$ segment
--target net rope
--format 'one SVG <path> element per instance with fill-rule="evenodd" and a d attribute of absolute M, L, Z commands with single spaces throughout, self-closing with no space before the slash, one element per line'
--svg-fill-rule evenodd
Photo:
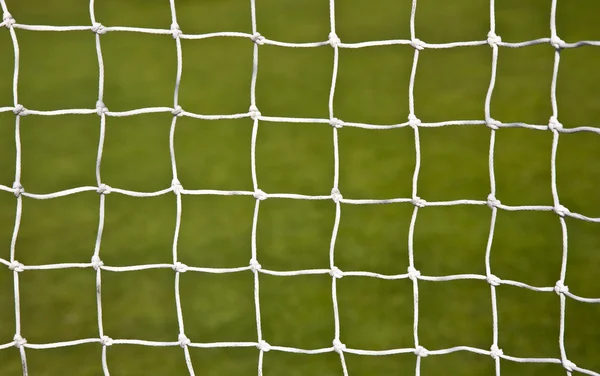
<path fill-rule="evenodd" d="M 113 345 L 182 346 L 189 375 L 195 374 L 188 348 L 254 347 L 258 349 L 258 375 L 262 375 L 264 353 L 270 351 L 308 354 L 339 353 L 343 376 L 349 374 L 344 357 L 345 353 L 376 356 L 412 353 L 416 356 L 415 375 L 420 375 L 420 364 L 423 357 L 466 351 L 491 357 L 495 363 L 495 374 L 500 375 L 500 360 L 524 363 L 550 363 L 562 365 L 569 376 L 574 371 L 590 375 L 600 376 L 600 370 L 591 370 L 579 367 L 569 360 L 564 341 L 567 297 L 585 303 L 600 304 L 600 298 L 582 297 L 571 292 L 565 284 L 568 248 L 566 217 L 600 224 L 600 217 L 591 217 L 570 211 L 559 202 L 556 174 L 556 156 L 560 134 L 566 133 L 587 132 L 600 134 L 600 128 L 585 126 L 565 129 L 558 120 L 556 89 L 561 50 L 584 46 L 600 46 L 600 41 L 580 41 L 569 43 L 559 39 L 556 28 L 556 0 L 551 3 L 550 37 L 513 43 L 505 42 L 495 33 L 495 0 L 490 0 L 490 30 L 485 40 L 430 44 L 417 39 L 415 31 L 417 0 L 413 0 L 410 21 L 410 39 L 383 40 L 344 44 L 337 35 L 335 25 L 335 0 L 330 0 L 330 32 L 327 40 L 307 43 L 289 43 L 268 39 L 257 31 L 255 0 L 250 0 L 253 33 L 223 32 L 200 34 L 185 34 L 178 26 L 174 0 L 170 0 L 172 24 L 169 29 L 105 26 L 97 21 L 94 12 L 94 0 L 89 2 L 90 26 L 56 26 L 19 24 L 11 15 L 4 0 L 0 0 L 3 16 L 0 26 L 9 30 L 14 52 L 13 107 L 0 107 L 0 112 L 13 112 L 15 116 L 16 169 L 13 186 L 0 185 L 0 191 L 16 195 L 16 214 L 8 261 L 0 257 L 0 261 L 14 273 L 15 333 L 13 341 L 0 345 L 0 350 L 15 347 L 19 349 L 24 375 L 28 375 L 26 349 L 46 349 L 98 343 L 102 346 L 101 362 L 104 374 L 109 375 L 107 348 Z M 17 34 L 18 30 L 63 32 L 88 30 L 95 34 L 99 76 L 98 98 L 95 108 L 42 111 L 26 108 L 19 102 L 18 91 L 20 54 Z M 21 159 L 20 118 L 27 115 L 54 116 L 70 114 L 97 114 L 100 119 L 100 133 L 96 164 L 97 186 L 85 186 L 49 193 L 27 192 L 21 184 Z M 388 45 L 409 45 L 415 49 L 409 84 L 409 115 L 407 121 L 399 124 L 381 125 L 348 122 L 335 117 L 333 108 L 339 59 L 339 50 Z M 91 268 L 96 274 L 98 337 L 51 343 L 29 343 L 21 334 L 19 274 L 31 270 L 48 270 L 65 268 Z M 176 43 L 177 63 L 173 107 L 151 107 L 118 112 L 108 110 L 104 103 L 104 67 L 100 36 L 113 32 L 129 32 L 171 35 Z M 314 196 L 289 193 L 266 193 L 259 188 L 255 156 L 258 127 L 260 122 L 315 123 L 328 124 L 332 127 L 334 151 L 334 175 L 331 194 Z M 251 143 L 251 166 L 253 191 L 189 190 L 184 188 L 178 178 L 174 142 L 177 119 L 182 116 L 208 120 L 249 118 L 253 120 Z M 213 38 L 217 37 L 245 38 L 254 43 L 249 111 L 244 113 L 217 115 L 198 114 L 186 111 L 177 103 L 183 64 L 181 40 Z M 492 51 L 491 79 L 485 100 L 484 120 L 455 120 L 440 122 L 421 122 L 416 116 L 414 100 L 415 79 L 420 52 L 427 49 L 442 49 L 489 45 Z M 347 348 L 341 340 L 336 284 L 338 279 L 352 276 L 370 277 L 387 280 L 410 279 L 413 285 L 414 313 L 414 347 L 377 350 Z M 412 183 L 412 198 L 352 199 L 342 197 L 339 186 L 339 156 L 338 133 L 344 126 L 375 130 L 409 127 L 414 131 L 416 160 Z M 23 197 L 42 200 L 66 196 L 95 190 L 100 196 L 98 232 L 90 263 L 71 263 L 24 265 L 16 260 L 16 246 L 22 214 Z M 278 117 L 262 115 L 256 104 L 256 89 L 259 49 L 262 44 L 294 48 L 310 48 L 330 45 L 334 53 L 328 119 L 314 118 Z M 262 268 L 258 259 L 256 240 L 260 203 L 265 199 L 332 200 L 336 209 L 330 245 L 330 264 L 328 269 L 279 271 Z M 182 195 L 233 195 L 252 196 L 256 199 L 251 234 L 251 258 L 248 265 L 232 268 L 208 268 L 186 265 L 178 261 L 177 253 L 182 211 Z M 317 349 L 303 349 L 270 344 L 262 337 L 259 284 L 260 273 L 276 276 L 330 275 L 335 329 L 331 347 Z M 489 164 L 490 194 L 486 199 L 466 199 L 432 202 L 418 197 L 418 181 L 421 162 L 419 129 L 445 126 L 487 126 L 490 130 Z M 172 269 L 174 273 L 176 307 L 179 332 L 172 342 L 163 342 L 134 339 L 113 339 L 106 334 L 103 327 L 101 281 L 102 272 L 126 272 L 148 269 Z M 107 117 L 123 117 L 150 113 L 169 113 L 173 114 L 169 144 L 173 177 L 170 187 L 154 192 L 139 192 L 109 186 L 102 180 L 100 171 Z M 210 273 L 253 273 L 257 342 L 196 342 L 186 337 L 179 290 L 180 275 L 187 272 Z M 177 210 L 175 231 L 173 239 L 173 263 L 120 266 L 105 265 L 100 256 L 106 197 L 110 193 L 138 197 L 148 197 L 175 193 Z M 472 274 L 424 276 L 414 265 L 414 234 L 418 212 L 423 208 L 456 205 L 485 205 L 491 209 L 491 221 L 485 256 L 486 275 Z M 387 275 L 366 271 L 342 271 L 335 264 L 335 244 L 341 217 L 342 205 L 363 205 L 405 203 L 414 205 L 409 227 L 408 244 L 409 267 L 405 274 Z M 477 280 L 485 281 L 490 285 L 492 309 L 493 340 L 489 349 L 461 346 L 430 350 L 419 342 L 419 280 L 430 281 Z M 554 286 L 533 286 L 522 282 L 498 278 L 492 272 L 490 258 L 498 210 L 513 211 L 552 211 L 557 214 L 562 230 L 562 260 L 560 276 Z M 492 118 L 490 107 L 496 79 L 499 47 L 518 48 L 549 43 L 555 49 L 551 91 L 552 114 L 547 124 L 505 123 Z M 517 127 L 553 133 L 551 157 L 551 185 L 553 205 L 519 206 L 506 205 L 497 199 L 494 166 L 494 149 L 496 132 L 500 129 Z M 525 358 L 504 354 L 498 343 L 499 336 L 496 286 L 509 285 L 534 291 L 558 294 L 560 301 L 559 358 Z"/>

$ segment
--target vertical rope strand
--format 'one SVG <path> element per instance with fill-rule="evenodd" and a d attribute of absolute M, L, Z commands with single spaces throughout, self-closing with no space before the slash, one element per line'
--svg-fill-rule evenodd
<path fill-rule="evenodd" d="M 490 0 L 490 28 L 487 41 L 492 49 L 492 63 L 490 81 L 485 99 L 484 112 L 486 124 L 490 129 L 490 136 L 488 160 L 488 165 L 490 185 L 490 193 L 487 199 L 487 203 L 492 212 L 490 223 L 490 227 L 486 247 L 485 259 L 486 279 L 490 286 L 492 317 L 492 344 L 490 350 L 490 354 L 495 363 L 495 372 L 496 376 L 501 376 L 501 368 L 500 357 L 503 353 L 498 344 L 498 313 L 496 287 L 500 284 L 498 278 L 492 273 L 491 264 L 491 252 L 493 244 L 499 201 L 496 197 L 496 186 L 494 161 L 496 132 L 499 129 L 496 122 L 491 116 L 491 103 L 497 75 L 498 54 L 499 50 L 498 44 L 503 40 L 496 34 L 495 23 L 495 0 Z"/>
<path fill-rule="evenodd" d="M 12 189 L 17 201 L 14 226 L 10 246 L 10 262 L 9 267 L 13 273 L 14 300 L 15 320 L 15 334 L 13 338 L 13 343 L 20 353 L 23 375 L 28 376 L 28 367 L 25 349 L 26 340 L 22 337 L 20 302 L 19 273 L 23 271 L 23 265 L 16 260 L 16 246 L 21 222 L 23 207 L 23 194 L 24 190 L 21 181 L 22 148 L 20 130 L 20 124 L 21 116 L 25 115 L 23 106 L 19 104 L 18 89 L 20 58 L 20 53 L 19 46 L 14 26 L 15 20 L 9 12 L 4 0 L 0 0 L 0 6 L 3 12 L 3 23 L 8 27 L 13 47 L 14 60 L 13 81 L 13 100 L 15 119 L 15 148 L 16 152 L 15 159 L 15 177 Z"/>

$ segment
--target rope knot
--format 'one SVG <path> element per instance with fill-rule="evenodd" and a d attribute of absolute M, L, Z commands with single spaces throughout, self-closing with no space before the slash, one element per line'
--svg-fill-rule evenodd
<path fill-rule="evenodd" d="M 262 340 L 257 343 L 257 347 L 260 351 L 267 352 L 271 350 L 271 345 L 266 342 L 267 341 Z"/>
<path fill-rule="evenodd" d="M 251 259 L 250 262 L 250 270 L 254 273 L 255 273 L 261 269 L 262 267 L 260 263 L 255 259 Z"/>
<path fill-rule="evenodd" d="M 96 255 L 94 255 L 91 260 L 91 266 L 92 266 L 94 270 L 98 271 L 104 264 L 100 257 Z"/>
<path fill-rule="evenodd" d="M 491 46 L 493 47 L 498 45 L 498 44 L 502 42 L 502 41 L 501 37 L 495 34 L 494 32 L 490 31 L 487 36 L 487 43 Z"/>
<path fill-rule="evenodd" d="M 501 205 L 501 202 L 494 196 L 490 193 L 487 198 L 487 200 L 486 205 L 491 209 L 492 209 Z"/>
<path fill-rule="evenodd" d="M 179 262 L 176 262 L 173 266 L 173 270 L 177 272 L 178 273 L 185 273 L 189 269 L 187 265 L 183 263 Z"/>
<path fill-rule="evenodd" d="M 562 365 L 565 369 L 566 370 L 570 372 L 573 372 L 577 367 L 575 363 L 567 359 L 563 360 L 562 361 Z"/>
<path fill-rule="evenodd" d="M 21 263 L 15 260 L 9 264 L 9 269 L 16 272 L 22 272 L 24 269 L 24 265 Z"/>
<path fill-rule="evenodd" d="M 191 342 L 187 336 L 185 334 L 181 333 L 178 337 L 179 345 L 183 348 L 184 348 L 190 344 Z"/>
<path fill-rule="evenodd" d="M 183 188 L 179 180 L 175 178 L 172 180 L 171 187 L 173 192 L 177 195 L 181 194 L 181 193 L 183 190 Z"/>
<path fill-rule="evenodd" d="M 252 120 L 257 120 L 259 117 L 260 119 L 261 114 L 257 107 L 253 105 L 251 105 L 249 109 L 249 114 Z"/>
<path fill-rule="evenodd" d="M 97 101 L 96 104 L 96 111 L 99 116 L 101 116 L 109 111 L 108 110 L 108 109 L 102 101 Z"/>
<path fill-rule="evenodd" d="M 499 286 L 501 283 L 501 279 L 496 276 L 492 274 L 491 274 L 486 277 L 486 281 L 491 285 L 494 286 Z"/>
<path fill-rule="evenodd" d="M 6 12 L 3 15 L 3 22 L 5 27 L 9 29 L 17 22 L 15 20 L 10 13 Z"/>
<path fill-rule="evenodd" d="M 414 129 L 420 125 L 421 125 L 421 120 L 417 118 L 414 114 L 410 114 L 408 117 L 408 123 L 410 127 Z"/>
<path fill-rule="evenodd" d="M 258 189 L 253 193 L 253 197 L 257 199 L 258 200 L 262 201 L 267 199 L 268 198 L 267 194 L 263 191 L 259 189 Z"/>
<path fill-rule="evenodd" d="M 549 121 L 548 128 L 549 130 L 554 131 L 559 131 L 564 128 L 563 127 L 563 126 L 558 120 L 555 116 L 552 116 Z"/>
<path fill-rule="evenodd" d="M 334 188 L 333 190 L 332 188 L 331 195 L 332 199 L 336 204 L 341 202 L 343 199 L 343 197 L 340 192 L 339 189 Z"/>
<path fill-rule="evenodd" d="M 486 126 L 491 129 L 494 130 L 498 130 L 502 125 L 502 123 L 492 118 L 490 118 L 486 120 Z"/>
<path fill-rule="evenodd" d="M 113 339 L 105 335 L 101 337 L 100 342 L 102 345 L 103 346 L 108 346 L 106 347 L 113 345 Z"/>
<path fill-rule="evenodd" d="M 251 40 L 258 45 L 264 45 L 266 40 L 260 33 L 257 32 L 252 35 Z"/>
<path fill-rule="evenodd" d="M 413 281 L 417 279 L 421 276 L 421 272 L 412 266 L 409 266 L 407 270 L 408 270 L 408 275 L 409 279 L 413 280 Z"/>
<path fill-rule="evenodd" d="M 568 293 L 569 291 L 569 290 L 568 286 L 565 286 L 563 281 L 559 280 L 560 281 L 557 281 L 555 286 L 554 289 L 554 290 L 558 295 Z"/>
<path fill-rule="evenodd" d="M 337 48 L 341 42 L 340 38 L 333 32 L 331 32 L 328 37 L 328 41 L 329 43 L 332 47 Z"/>
<path fill-rule="evenodd" d="M 425 47 L 425 43 L 419 39 L 417 38 L 415 38 L 411 40 L 410 45 L 417 50 L 423 50 Z"/>
<path fill-rule="evenodd" d="M 16 116 L 25 116 L 27 115 L 27 111 L 25 107 L 23 106 L 24 105 L 18 104 L 14 107 L 13 112 Z"/>
<path fill-rule="evenodd" d="M 330 120 L 329 124 L 333 127 L 337 129 L 339 129 L 343 127 L 344 126 L 344 122 L 339 119 L 334 117 L 335 118 L 330 119 Z"/>
<path fill-rule="evenodd" d="M 343 277 L 343 272 L 338 268 L 334 266 L 330 271 L 329 274 L 333 277 L 337 279 L 339 279 Z"/>
<path fill-rule="evenodd" d="M 91 28 L 91 30 L 93 33 L 101 35 L 106 33 L 106 27 L 99 23 L 94 23 Z"/>
<path fill-rule="evenodd" d="M 176 39 L 180 37 L 183 34 L 177 23 L 173 23 L 170 30 L 171 30 L 173 38 Z"/>
<path fill-rule="evenodd" d="M 552 36 L 550 39 L 550 43 L 556 50 L 563 49 L 565 46 L 565 42 L 557 36 Z"/>
<path fill-rule="evenodd" d="M 112 190 L 111 191 L 111 187 L 103 183 L 101 183 L 96 192 L 99 194 L 110 194 Z"/>
<path fill-rule="evenodd" d="M 15 334 L 14 338 L 13 336 L 14 345 L 15 347 L 20 348 L 24 346 L 27 342 L 27 340 L 20 335 L 19 334 Z"/>
<path fill-rule="evenodd" d="M 342 343 L 339 339 L 334 339 L 333 342 L 333 350 L 338 353 L 342 353 L 345 349 L 346 351 L 346 345 Z"/>
<path fill-rule="evenodd" d="M 567 213 L 571 212 L 564 206 L 560 204 L 553 208 L 553 211 L 561 217 L 564 217 Z"/>
<path fill-rule="evenodd" d="M 181 106 L 177 105 L 171 112 L 172 115 L 175 116 L 182 116 L 183 114 L 183 110 Z"/>
<path fill-rule="evenodd" d="M 504 355 L 502 350 L 496 345 L 495 344 L 491 346 L 490 355 L 494 360 L 496 360 L 502 356 L 503 355 Z"/>
<path fill-rule="evenodd" d="M 13 189 L 13 194 L 18 198 L 24 193 L 24 189 L 22 185 L 18 182 L 14 182 L 12 187 Z"/>
<path fill-rule="evenodd" d="M 426 357 L 429 355 L 429 351 L 425 348 L 423 346 L 419 346 L 415 348 L 414 352 L 416 356 L 421 357 Z"/>
<path fill-rule="evenodd" d="M 419 198 L 421 197 L 415 196 L 411 201 L 412 204 L 417 207 L 422 208 L 426 206 L 427 204 L 426 200 Z"/>

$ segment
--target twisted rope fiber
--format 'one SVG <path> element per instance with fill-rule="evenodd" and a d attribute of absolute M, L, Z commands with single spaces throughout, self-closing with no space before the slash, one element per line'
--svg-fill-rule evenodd
<path fill-rule="evenodd" d="M 96 20 L 93 0 L 89 2 L 90 26 L 56 26 L 19 24 L 11 15 L 4 0 L 0 0 L 3 16 L 0 26 L 9 29 L 14 52 L 13 106 L 0 108 L 0 112 L 13 112 L 15 116 L 16 171 L 13 185 L 0 185 L 0 191 L 16 196 L 16 213 L 9 260 L 0 258 L 0 262 L 14 272 L 15 332 L 13 341 L 0 345 L 0 350 L 15 347 L 19 350 L 24 375 L 28 375 L 26 349 L 47 349 L 98 343 L 102 346 L 101 362 L 104 375 L 109 376 L 107 348 L 114 345 L 181 346 L 189 375 L 196 375 L 188 348 L 255 347 L 258 351 L 258 376 L 262 375 L 264 353 L 271 351 L 308 354 L 335 352 L 339 355 L 343 375 L 349 376 L 344 353 L 375 356 L 412 353 L 416 356 L 415 374 L 420 376 L 420 364 L 423 357 L 466 351 L 491 357 L 495 364 L 496 375 L 500 376 L 500 360 L 524 363 L 542 363 L 561 364 L 569 376 L 574 371 L 590 375 L 600 376 L 600 372 L 579 367 L 569 360 L 564 346 L 566 302 L 568 298 L 585 303 L 600 304 L 600 298 L 588 298 L 573 294 L 565 284 L 568 248 L 566 217 L 600 224 L 600 218 L 572 212 L 560 203 L 556 180 L 556 154 L 560 135 L 579 132 L 600 133 L 600 128 L 588 126 L 567 129 L 559 122 L 556 97 L 556 85 L 561 51 L 584 46 L 600 47 L 600 41 L 579 41 L 570 44 L 559 39 L 556 28 L 556 0 L 552 0 L 550 37 L 514 43 L 504 42 L 495 32 L 494 0 L 490 0 L 490 30 L 485 40 L 433 44 L 424 42 L 416 38 L 415 23 L 417 0 L 413 0 L 410 21 L 411 40 L 384 40 L 345 44 L 336 34 L 335 15 L 335 0 L 330 0 L 330 32 L 327 40 L 307 43 L 291 43 L 272 40 L 261 35 L 257 29 L 255 0 L 250 0 L 253 33 L 225 32 L 201 34 L 185 34 L 178 25 L 174 0 L 170 0 L 172 23 L 169 29 L 105 26 Z M 19 102 L 18 91 L 20 57 L 17 30 L 48 32 L 92 31 L 95 35 L 99 75 L 98 98 L 94 108 L 83 109 L 64 109 L 45 111 L 29 109 Z M 100 134 L 96 164 L 96 186 L 86 186 L 48 193 L 27 192 L 21 184 L 21 160 L 20 119 L 24 116 L 58 116 L 72 114 L 96 114 L 100 120 Z M 334 101 L 340 49 L 366 48 L 387 45 L 407 45 L 415 49 L 409 85 L 409 116 L 405 123 L 387 125 L 368 124 L 345 121 L 334 116 Z M 21 334 L 19 274 L 33 270 L 71 269 L 88 268 L 96 272 L 96 288 L 98 337 L 41 344 L 29 343 Z M 171 35 L 176 43 L 177 69 L 172 107 L 150 107 L 118 112 L 110 111 L 104 104 L 104 67 L 100 36 L 114 32 L 128 32 Z M 184 188 L 178 178 L 174 142 L 177 119 L 182 116 L 208 120 L 249 118 L 254 122 L 250 148 L 253 191 L 189 190 Z M 329 124 L 332 128 L 334 151 L 334 174 L 331 193 L 313 196 L 290 193 L 266 193 L 259 188 L 255 155 L 258 126 L 262 122 L 312 123 Z M 244 113 L 217 115 L 198 114 L 186 111 L 177 103 L 183 64 L 182 39 L 201 39 L 222 37 L 245 38 L 254 43 L 249 111 Z M 483 120 L 453 120 L 431 123 L 423 122 L 416 117 L 414 98 L 415 79 L 420 53 L 425 50 L 487 45 L 492 49 L 492 74 L 486 97 Z M 35 265 L 25 265 L 16 260 L 16 245 L 22 214 L 23 197 L 44 200 L 72 195 L 95 190 L 99 195 L 99 222 L 94 251 L 89 263 L 66 263 Z M 416 158 L 411 197 L 382 199 L 344 199 L 339 186 L 339 155 L 338 132 L 345 127 L 381 130 L 409 127 L 414 131 Z M 413 347 L 382 350 L 348 348 L 341 340 L 338 303 L 336 294 L 337 280 L 346 277 L 367 277 L 388 280 L 408 279 L 412 281 L 414 302 Z M 258 259 L 256 240 L 260 203 L 267 199 L 332 200 L 336 209 L 330 245 L 330 268 L 286 271 L 269 270 L 262 267 Z M 208 268 L 186 265 L 178 261 L 178 241 L 182 211 L 182 195 L 252 196 L 256 199 L 252 227 L 250 260 L 248 265 L 232 268 Z M 259 47 L 263 45 L 297 48 L 315 48 L 329 45 L 333 50 L 333 65 L 328 107 L 329 119 L 266 116 L 261 114 L 256 103 Z M 487 126 L 490 130 L 489 167 L 490 193 L 486 199 L 467 199 L 433 202 L 418 197 L 418 181 L 421 161 L 419 129 L 446 126 Z M 331 347 L 308 349 L 279 346 L 268 343 L 262 335 L 259 280 L 261 274 L 284 277 L 302 275 L 330 275 L 335 330 Z M 101 280 L 102 272 L 126 272 L 150 269 L 173 269 L 179 333 L 169 342 L 111 338 L 103 330 Z M 100 172 L 107 117 L 125 117 L 150 113 L 169 113 L 173 114 L 169 143 L 173 177 L 169 187 L 155 192 L 140 192 L 112 187 L 102 181 Z M 252 273 L 254 277 L 254 298 L 257 334 L 256 342 L 196 342 L 186 336 L 179 291 L 180 274 L 187 273 Z M 485 205 L 491 209 L 491 219 L 485 259 L 486 275 L 470 274 L 439 276 L 426 276 L 414 267 L 414 232 L 419 211 L 424 208 L 456 205 Z M 120 194 L 133 197 L 146 197 L 175 194 L 177 208 L 176 223 L 172 249 L 174 263 L 119 266 L 105 265 L 100 256 L 106 197 L 110 194 Z M 342 271 L 335 264 L 335 246 L 343 205 L 409 204 L 414 206 L 409 228 L 408 252 L 409 266 L 405 274 L 387 275 L 365 271 Z M 513 211 L 554 211 L 560 221 L 563 239 L 563 252 L 560 276 L 554 286 L 533 286 L 517 281 L 502 279 L 492 273 L 490 258 L 498 210 Z M 461 346 L 439 349 L 426 348 L 419 342 L 419 284 L 421 280 L 439 282 L 458 280 L 481 280 L 489 284 L 492 304 L 493 340 L 489 349 Z M 490 105 L 494 89 L 500 47 L 522 48 L 538 44 L 549 44 L 555 49 L 551 93 L 552 114 L 547 124 L 504 123 L 491 117 Z M 551 175 L 552 205 L 513 206 L 504 204 L 497 198 L 494 167 L 494 151 L 496 132 L 503 128 L 516 128 L 552 132 Z M 507 355 L 498 346 L 499 335 L 496 288 L 502 284 L 544 293 L 557 293 L 560 300 L 560 332 L 558 340 L 561 358 L 526 358 Z"/>

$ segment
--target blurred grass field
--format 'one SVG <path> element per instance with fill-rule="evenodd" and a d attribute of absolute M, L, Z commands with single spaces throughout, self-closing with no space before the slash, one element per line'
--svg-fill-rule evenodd
<path fill-rule="evenodd" d="M 29 109 L 95 108 L 98 74 L 94 34 L 88 31 L 58 33 L 20 30 L 16 31 L 20 49 L 19 102 Z M 22 183 L 27 192 L 44 193 L 93 184 L 100 123 L 98 115 L 49 116 L 28 116 L 21 119 Z M 340 51 L 334 115 L 346 121 L 386 124 L 405 122 L 408 115 L 408 84 L 414 49 L 399 45 Z M 32 344 L 98 337 L 94 271 L 89 268 L 22 272 L 20 276 L 22 335 Z M 113 32 L 101 36 L 106 74 L 104 102 L 113 112 L 155 106 L 172 106 L 176 67 L 175 43 L 171 36 Z M 330 194 L 333 178 L 333 140 L 329 125 L 260 122 L 257 145 L 257 171 L 260 188 L 269 193 Z M 182 117 L 177 122 L 175 145 L 179 178 L 186 189 L 252 190 L 250 163 L 251 119 L 206 121 Z M 423 122 L 484 119 L 484 101 L 491 74 L 491 47 L 487 46 L 421 51 L 415 86 L 415 112 Z M 179 102 L 186 111 L 205 114 L 245 113 L 249 108 L 253 42 L 242 38 L 215 38 L 183 41 L 183 73 Z M 49 200 L 25 199 L 15 258 L 26 265 L 89 261 L 93 253 L 98 222 L 99 194 L 88 192 Z M 346 276 L 337 282 L 342 340 L 350 348 L 378 350 L 413 346 L 412 282 Z M 412 129 L 366 130 L 346 127 L 340 130 L 340 189 L 345 198 L 410 197 L 415 158 Z M 331 347 L 334 331 L 330 276 L 259 277 L 263 337 L 272 345 L 311 348 Z M 326 118 L 333 59 L 332 47 L 294 49 L 261 45 L 256 102 L 263 115 Z M 176 342 L 178 331 L 172 269 L 102 273 L 104 332 L 111 337 Z M 490 130 L 483 126 L 420 129 L 422 165 L 418 183 L 419 196 L 429 201 L 486 198 L 489 192 L 488 154 Z M 326 268 L 335 209 L 333 202 L 268 199 L 261 204 L 258 226 L 258 259 L 264 268 L 276 270 Z M 235 267 L 249 264 L 253 197 L 184 196 L 178 259 L 187 266 Z M 186 333 L 193 342 L 256 341 L 252 272 L 218 275 L 187 272 L 181 275 L 181 295 Z M 153 192 L 170 186 L 172 176 L 169 154 L 170 113 L 107 119 L 101 179 L 111 187 Z M 427 207 L 419 211 L 414 242 L 416 268 L 428 276 L 468 273 L 485 274 L 484 259 L 491 210 L 484 206 Z M 106 219 L 100 254 L 105 264 L 119 266 L 171 262 L 176 209 L 174 194 L 139 199 L 111 193 L 106 199 Z M 420 283 L 419 343 L 430 350 L 462 345 L 488 349 L 492 343 L 492 311 L 489 285 L 482 280 Z M 407 236 L 412 204 L 343 205 L 335 256 L 339 269 L 401 274 L 408 268 Z M 539 286 L 554 286 L 559 277 L 562 251 L 559 219 L 553 212 L 499 212 L 492 251 L 492 270 L 497 276 Z M 492 117 L 501 121 L 546 124 L 551 114 L 550 89 L 554 50 L 546 44 L 516 49 L 500 48 L 497 81 L 491 104 Z M 550 171 L 551 131 L 502 129 L 497 132 L 495 153 L 497 197 L 507 205 L 552 205 Z M 559 296 L 503 285 L 497 288 L 500 349 L 511 356 L 559 358 Z M 561 134 L 556 165 L 560 201 L 573 212 L 600 218 L 600 136 L 590 133 Z M 600 125 L 600 47 L 583 47 L 562 51 L 558 83 L 559 120 L 567 127 Z M 338 0 L 336 6 L 337 34 L 344 43 L 409 37 L 410 0 Z M 485 39 L 490 26 L 488 1 L 418 0 L 416 37 L 430 43 Z M 292 42 L 323 41 L 330 31 L 327 0 L 256 0 L 258 31 L 269 39 Z M 600 225 L 567 218 L 569 250 L 566 284 L 578 296 L 600 298 Z M 246 0 L 176 0 L 177 16 L 184 34 L 229 31 L 251 32 L 250 2 Z M 600 373 L 600 306 L 567 299 L 565 344 L 568 358 L 579 366 Z M 107 349 L 110 375 L 187 375 L 182 348 L 115 345 Z M 497 34 L 505 41 L 516 42 L 549 36 L 550 0 L 501 0 L 496 5 Z M 99 343 L 47 350 L 27 350 L 29 375 L 102 375 Z M 103 25 L 169 28 L 171 18 L 168 0 L 97 0 L 95 15 Z M 80 0 L 6 0 L 8 8 L 19 24 L 90 25 L 87 2 Z M 197 375 L 256 375 L 257 349 L 189 349 Z M 599 2 L 558 0 L 557 32 L 564 41 L 600 40 Z M 302 355 L 271 351 L 264 356 L 264 375 L 342 375 L 338 354 Z M 422 359 L 421 375 L 494 375 L 494 361 L 488 356 L 459 352 Z M 416 361 L 413 354 L 373 357 L 345 354 L 350 375 L 413 375 Z M 0 183 L 12 187 L 15 171 L 14 114 L 0 113 Z M 0 268 L 0 344 L 12 342 L 15 327 L 12 271 Z M 8 29 L 0 29 L 0 107 L 12 105 L 13 52 Z M 14 195 L 0 191 L 0 257 L 8 260 L 16 203 Z M 565 375 L 562 365 L 524 364 L 501 360 L 502 375 Z M 0 350 L 0 376 L 22 375 L 18 350 Z"/>

